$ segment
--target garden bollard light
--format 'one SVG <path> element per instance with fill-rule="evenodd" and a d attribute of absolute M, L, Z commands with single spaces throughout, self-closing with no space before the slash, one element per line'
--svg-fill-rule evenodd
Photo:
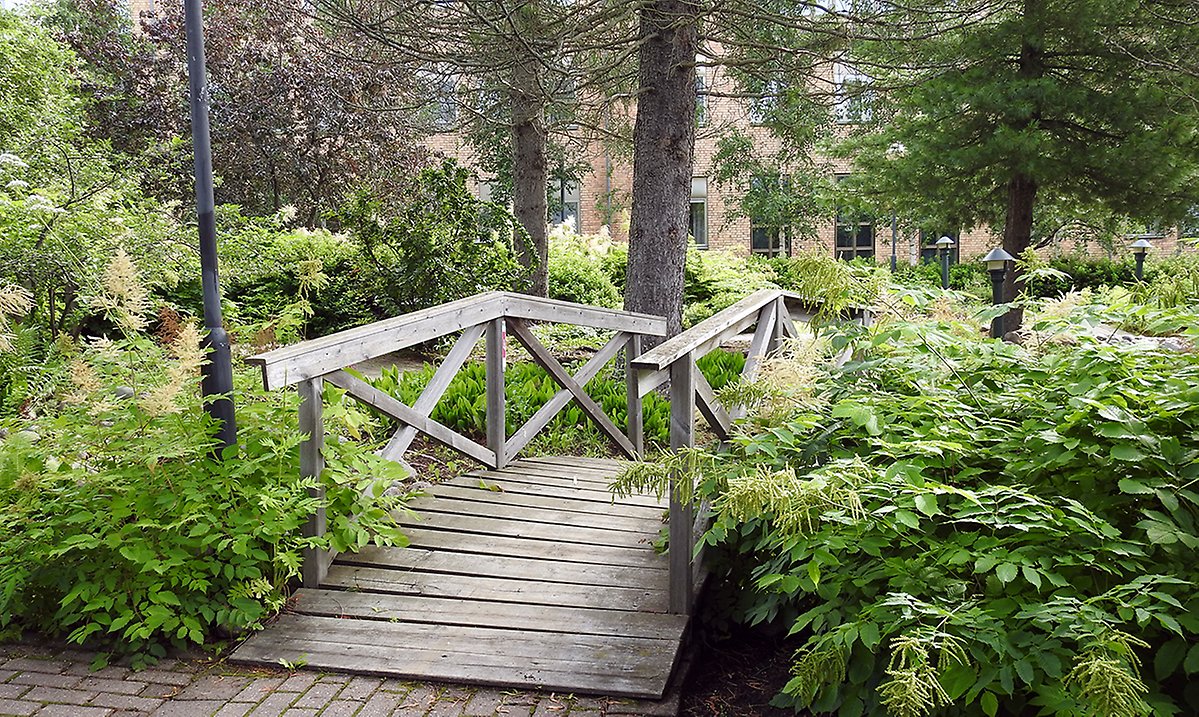
<path fill-rule="evenodd" d="M 1144 238 L 1139 238 L 1131 244 L 1135 259 L 1135 277 L 1138 282 L 1143 281 L 1143 273 L 1144 263 L 1148 249 L 1152 246 L 1150 242 Z"/>
<path fill-rule="evenodd" d="M 949 267 L 950 251 L 954 245 L 953 239 L 947 236 L 942 236 L 934 243 L 937 249 L 941 260 L 941 285 L 943 289 L 949 289 Z"/>
<path fill-rule="evenodd" d="M 996 247 L 989 252 L 984 258 L 992 283 L 992 299 L 994 306 L 1003 303 L 1002 299 L 1004 279 L 1007 271 L 1007 262 L 1014 261 L 1014 257 L 1000 247 Z M 992 338 L 1003 338 L 1003 318 L 1001 314 L 992 320 L 990 334 Z"/>

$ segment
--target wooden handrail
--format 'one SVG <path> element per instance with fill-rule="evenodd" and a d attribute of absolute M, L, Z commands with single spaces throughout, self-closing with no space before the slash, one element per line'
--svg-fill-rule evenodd
<path fill-rule="evenodd" d="M 287 386 L 368 360 L 448 335 L 467 328 L 507 317 L 572 324 L 587 327 L 657 336 L 666 335 L 666 321 L 660 317 L 505 292 L 489 292 L 445 304 L 283 347 L 248 358 L 247 362 L 262 367 L 264 388 L 271 390 Z"/>

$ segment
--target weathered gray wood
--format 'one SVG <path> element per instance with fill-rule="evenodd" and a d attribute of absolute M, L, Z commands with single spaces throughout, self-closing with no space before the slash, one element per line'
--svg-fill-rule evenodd
<path fill-rule="evenodd" d="M 506 447 L 506 436 L 505 363 L 505 319 L 497 318 L 488 323 L 486 334 L 486 411 L 485 422 L 488 448 L 494 453 L 494 467 L 503 468 L 508 462 Z"/>
<path fill-rule="evenodd" d="M 297 390 L 300 398 L 299 415 L 299 430 L 308 436 L 300 445 L 300 473 L 302 478 L 319 478 L 324 468 L 323 449 L 325 434 L 323 418 L 323 381 L 319 376 L 299 383 Z M 332 560 L 329 551 L 310 548 L 304 548 L 301 572 L 301 581 L 304 586 L 315 587 L 323 579 Z M 302 527 L 302 534 L 307 537 L 322 537 L 327 529 L 327 517 L 324 503 L 325 493 L 323 486 L 309 487 L 309 494 L 321 502 L 316 511 Z"/>
<path fill-rule="evenodd" d="M 670 376 L 669 368 L 655 370 L 638 368 L 634 360 L 633 367 L 637 374 L 637 387 L 638 395 L 642 398 L 670 380 Z"/>
<path fill-rule="evenodd" d="M 647 587 L 606 587 L 600 590 L 596 586 L 528 580 L 440 574 L 433 579 L 417 573 L 385 568 L 349 566 L 338 562 L 331 567 L 321 587 L 388 594 L 425 595 L 452 598 L 478 598 L 483 596 L 495 602 L 518 602 L 526 604 L 588 607 L 633 611 L 666 611 L 668 594 L 661 586 Z"/>
<path fill-rule="evenodd" d="M 348 395 L 396 420 L 411 426 L 442 444 L 477 460 L 485 465 L 495 466 L 496 455 L 489 449 L 479 445 L 449 428 L 419 413 L 395 398 L 358 379 L 343 371 L 338 370 L 326 375 L 325 380 L 345 390 Z"/>
<path fill-rule="evenodd" d="M 594 306 L 582 305 L 564 301 L 518 294 L 507 294 L 506 316 L 532 321 L 564 323 L 595 328 L 657 336 L 664 336 L 666 332 L 666 321 L 662 317 Z"/>
<path fill-rule="evenodd" d="M 293 611 L 299 614 L 367 620 L 488 627 L 524 631 L 669 640 L 676 640 L 685 628 L 686 617 L 674 615 L 576 607 L 565 607 L 511 603 L 498 606 L 494 602 L 423 596 L 384 595 L 333 590 L 304 589 L 297 592 Z"/>
<path fill-rule="evenodd" d="M 676 641 L 623 637 L 536 633 L 537 640 L 522 640 L 518 631 L 476 627 L 351 620 L 292 614 L 282 616 L 271 630 L 256 635 L 241 646 L 235 657 L 236 662 L 277 666 L 280 653 L 312 668 L 414 679 L 432 679 L 502 687 L 660 698 L 673 667 Z"/>
<path fill-rule="evenodd" d="M 701 371 L 697 368 L 693 371 L 698 409 L 714 432 L 720 440 L 729 440 L 732 435 L 732 422 L 728 413 L 716 397 L 714 390 Z"/>
<path fill-rule="evenodd" d="M 799 334 L 796 323 L 791 314 L 784 299 L 780 297 L 777 303 L 777 309 L 779 328 L 779 335 L 788 338 L 797 338 Z"/>
<path fill-rule="evenodd" d="M 515 457 L 571 400 L 574 395 L 567 389 L 563 388 L 553 396 L 522 426 L 508 439 L 508 450 L 510 457 Z M 574 378 L 582 387 L 590 382 L 619 351 L 624 343 L 627 334 L 617 333 L 574 374 Z"/>
<path fill-rule="evenodd" d="M 422 516 L 441 514 L 476 517 L 504 518 L 519 522 L 547 524 L 562 527 L 594 527 L 602 525 L 604 530 L 620 530 L 655 537 L 657 533 L 657 526 L 647 523 L 644 519 L 616 514 L 600 519 L 593 514 L 510 504 L 495 504 L 467 499 L 458 499 L 442 494 L 435 496 L 426 496 L 409 501 L 408 507 Z"/>
<path fill-rule="evenodd" d="M 636 458 L 636 450 L 625 435 L 620 431 L 600 407 L 545 348 L 520 319 L 512 319 L 509 324 L 515 336 L 529 352 L 534 361 L 541 366 L 565 389 L 569 390 L 580 407 L 597 426 L 605 433 L 631 458 Z"/>
<path fill-rule="evenodd" d="M 687 353 L 702 356 L 728 338 L 754 323 L 761 308 L 777 299 L 782 294 L 778 290 L 762 289 L 746 297 L 714 315 L 641 355 L 634 363 L 639 369 L 665 369 Z"/>
<path fill-rule="evenodd" d="M 505 536 L 481 536 L 474 534 L 407 526 L 404 531 L 411 541 L 412 547 L 476 554 L 482 561 L 493 555 L 517 557 L 530 557 L 556 560 L 563 563 L 597 563 L 638 567 L 666 566 L 666 556 L 657 554 L 646 546 L 624 547 L 599 545 L 593 546 L 582 543 L 553 542 L 540 539 Z"/>
<path fill-rule="evenodd" d="M 342 555 L 337 564 L 346 565 L 398 569 L 411 573 L 426 573 L 426 579 L 437 580 L 444 574 L 572 584 L 596 587 L 627 587 L 631 585 L 665 585 L 665 568 L 600 565 L 593 563 L 565 563 L 548 559 L 521 557 L 493 556 L 481 561 L 478 555 L 441 550 L 424 550 L 416 548 L 394 548 L 369 546 L 356 553 Z"/>
<path fill-rule="evenodd" d="M 537 539 L 549 542 L 563 542 L 620 547 L 649 549 L 657 533 L 637 533 L 620 530 L 613 530 L 600 526 L 588 528 L 573 526 L 557 526 L 541 523 L 524 523 L 488 516 L 465 516 L 453 514 L 430 512 L 420 516 L 420 521 L 403 521 L 404 526 L 417 526 L 479 535 L 482 541 L 494 536 L 504 536 Z"/>
<path fill-rule="evenodd" d="M 483 335 L 485 324 L 466 328 L 448 353 L 418 398 L 411 407 L 423 416 L 429 416 L 465 362 L 470 356 L 476 344 Z M 417 434 L 417 430 L 411 426 L 405 425 L 399 428 L 384 448 L 380 451 L 380 455 L 391 460 L 401 461 Z"/>
<path fill-rule="evenodd" d="M 289 385 L 395 351 L 434 339 L 502 316 L 505 309 L 505 293 L 489 292 L 427 309 L 284 347 L 249 358 L 247 362 L 262 366 L 265 389 L 271 390 Z"/>
<path fill-rule="evenodd" d="M 672 480 L 670 485 L 669 508 L 669 542 L 668 555 L 670 568 L 669 611 L 675 614 L 689 614 L 692 606 L 692 548 L 691 535 L 694 518 L 691 501 L 683 499 L 676 487 L 677 480 Z M 670 433 L 671 449 L 675 451 L 694 446 L 695 382 L 696 367 L 693 354 L 685 354 L 671 365 L 671 379 L 670 400 L 671 408 Z"/>
<path fill-rule="evenodd" d="M 626 434 L 634 448 L 638 459 L 643 458 L 644 452 L 643 408 L 642 395 L 639 390 L 638 379 L 638 373 L 631 362 L 641 353 L 641 336 L 637 334 L 631 334 L 626 338 L 624 355 L 625 361 L 626 393 Z"/>
<path fill-rule="evenodd" d="M 480 486 L 480 482 L 500 493 L 512 493 L 560 498 L 606 506 L 610 509 L 622 509 L 627 506 L 633 506 L 665 510 L 665 504 L 650 496 L 635 495 L 630 497 L 618 498 L 609 492 L 582 487 L 566 478 L 543 477 L 526 474 L 471 474 L 470 476 L 453 480 L 454 485 Z"/>
<path fill-rule="evenodd" d="M 616 513 L 623 516 L 645 519 L 661 518 L 664 514 L 664 510 L 657 507 L 645 507 L 623 504 L 615 509 L 610 501 L 588 501 L 550 496 L 531 488 L 529 493 L 522 493 L 492 482 L 497 489 L 491 490 L 474 485 L 440 484 L 427 490 L 428 494 L 434 497 L 442 497 L 496 504 L 535 507 L 598 516 L 604 516 Z"/>
<path fill-rule="evenodd" d="M 778 308 L 782 303 L 777 301 L 763 307 L 760 311 L 757 325 L 746 356 L 746 360 L 741 373 L 741 380 L 747 383 L 754 382 L 764 359 L 777 342 L 776 337 L 778 329 Z M 745 406 L 733 406 L 730 411 L 730 419 L 737 420 L 743 418 L 747 412 Z"/>

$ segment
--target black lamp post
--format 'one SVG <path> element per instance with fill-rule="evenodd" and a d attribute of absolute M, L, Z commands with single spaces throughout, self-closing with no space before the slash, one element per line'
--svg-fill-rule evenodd
<path fill-rule="evenodd" d="M 893 274 L 897 269 L 897 216 L 893 211 L 892 215 L 891 226 L 891 246 L 890 269 Z"/>
<path fill-rule="evenodd" d="M 208 110 L 209 98 L 205 67 L 201 0 L 184 0 L 191 115 L 200 257 L 201 263 L 204 323 L 207 332 L 204 344 L 208 360 L 203 367 L 202 387 L 205 409 L 220 425 L 218 437 L 222 447 L 236 445 L 236 423 L 232 399 L 233 383 L 229 336 L 222 326 L 215 224 L 215 210 Z"/>
<path fill-rule="evenodd" d="M 1131 244 L 1135 259 L 1135 277 L 1138 282 L 1143 281 L 1143 274 L 1144 264 L 1147 252 L 1152 246 L 1150 242 L 1144 238 L 1139 238 Z"/>
<path fill-rule="evenodd" d="M 947 236 L 941 236 L 935 243 L 941 262 L 941 285 L 943 289 L 949 289 L 949 279 L 950 251 L 954 245 L 954 240 Z"/>
<path fill-rule="evenodd" d="M 1003 286 L 1008 262 L 1015 259 L 1000 246 L 991 250 L 984 258 L 992 283 L 992 300 L 995 305 L 1003 304 Z M 992 320 L 990 334 L 992 338 L 1003 338 L 1003 318 L 1001 314 Z"/>

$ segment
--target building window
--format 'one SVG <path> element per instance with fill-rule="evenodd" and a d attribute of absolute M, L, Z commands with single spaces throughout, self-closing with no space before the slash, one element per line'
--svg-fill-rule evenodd
<path fill-rule="evenodd" d="M 690 208 L 690 219 L 689 228 L 690 234 L 699 249 L 709 249 L 707 218 L 707 179 L 703 177 L 693 177 L 692 182 Z"/>
<path fill-rule="evenodd" d="M 761 218 L 751 218 L 751 253 L 768 258 L 791 255 L 791 234 L 790 227 L 783 227 L 762 223 Z"/>
<path fill-rule="evenodd" d="M 697 126 L 707 126 L 709 123 L 709 82 L 706 74 L 701 71 L 697 70 L 696 77 L 696 122 Z"/>
<path fill-rule="evenodd" d="M 836 219 L 836 255 L 838 259 L 849 260 L 857 258 L 872 258 L 875 254 L 875 228 L 873 218 L 862 214 L 849 214 L 839 210 Z"/>
<path fill-rule="evenodd" d="M 871 116 L 870 106 L 872 95 L 869 77 L 847 63 L 839 62 L 834 65 L 835 116 L 838 122 L 845 124 L 867 122 Z"/>
<path fill-rule="evenodd" d="M 552 196 L 551 203 L 556 224 L 568 224 L 577 233 L 581 232 L 580 205 L 580 187 L 577 182 L 560 180 L 552 184 Z"/>
<path fill-rule="evenodd" d="M 449 76 L 434 76 L 430 85 L 434 88 L 434 94 L 427 109 L 431 126 L 434 131 L 439 132 L 450 131 L 456 124 L 458 119 L 457 92 L 457 84 L 454 78 Z"/>
<path fill-rule="evenodd" d="M 752 124 L 759 125 L 765 124 L 778 106 L 780 97 L 782 93 L 782 83 L 778 80 L 768 80 L 763 84 L 759 95 L 750 100 L 749 119 Z"/>
<path fill-rule="evenodd" d="M 922 229 L 919 236 L 921 249 L 920 254 L 922 263 L 939 263 L 940 257 L 935 242 L 943 236 L 947 236 L 954 241 L 954 246 L 949 250 L 950 263 L 955 264 L 959 262 L 960 231 L 931 231 Z"/>

